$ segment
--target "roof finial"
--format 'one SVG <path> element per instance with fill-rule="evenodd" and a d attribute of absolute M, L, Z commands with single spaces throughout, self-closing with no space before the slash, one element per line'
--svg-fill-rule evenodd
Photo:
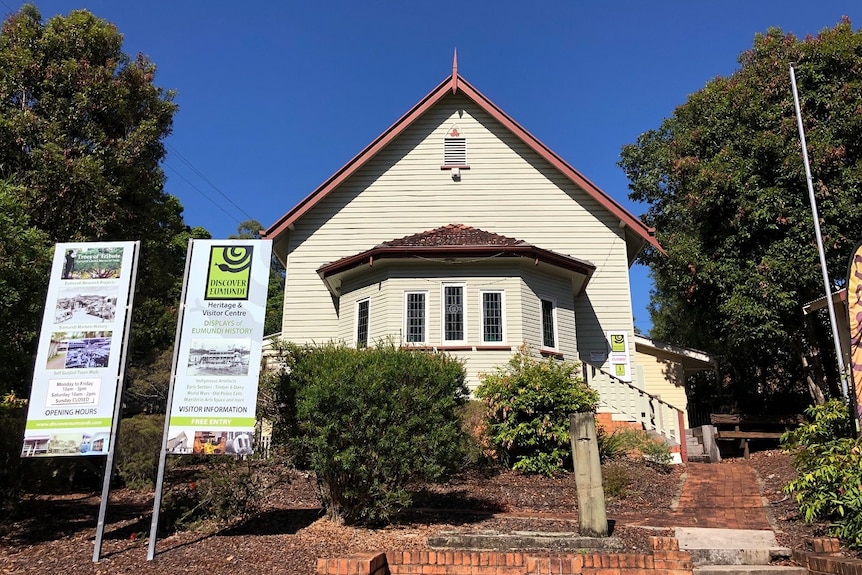
<path fill-rule="evenodd" d="M 458 86 L 457 58 L 457 48 L 455 48 L 454 53 L 453 59 L 452 78 L 452 89 L 453 93 L 457 92 Z"/>

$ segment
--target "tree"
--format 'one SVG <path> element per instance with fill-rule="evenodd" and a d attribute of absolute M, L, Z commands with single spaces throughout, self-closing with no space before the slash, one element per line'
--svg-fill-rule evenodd
<path fill-rule="evenodd" d="M 51 251 L 45 234 L 31 225 L 28 216 L 20 201 L 21 191 L 0 180 L 0 333 L 3 343 L 0 347 L 0 396 L 17 388 L 10 383 L 20 379 L 32 369 L 32 347 L 39 330 L 39 321 L 45 296 L 45 281 L 50 267 Z"/>
<path fill-rule="evenodd" d="M 274 255 L 271 257 L 264 330 L 265 335 L 275 334 L 281 331 L 282 327 L 283 308 L 286 270 L 279 260 Z M 261 239 L 260 231 L 264 228 L 258 221 L 253 219 L 241 222 L 237 228 L 237 233 L 228 237 L 232 239 Z"/>
<path fill-rule="evenodd" d="M 165 155 L 164 138 L 169 136 L 176 107 L 172 93 L 154 85 L 156 66 L 141 54 L 133 60 L 122 51 L 122 36 L 113 25 L 81 10 L 43 22 L 36 7 L 27 5 L 4 21 L 0 35 L 0 178 L 16 186 L 16 206 L 48 244 L 70 241 L 142 240 L 139 275 L 136 297 L 132 353 L 141 362 L 170 345 L 173 336 L 187 240 L 191 237 L 209 237 L 205 230 L 185 226 L 179 201 L 164 191 L 165 176 L 159 165 Z M 48 276 L 32 275 L 20 290 L 44 294 Z M 35 309 L 16 308 L 20 321 L 33 326 Z M 27 385 L 19 368 L 12 381 L 1 384 L 21 391 Z M 36 346 L 34 333 L 22 339 L 21 349 L 32 356 Z"/>
<path fill-rule="evenodd" d="M 649 204 L 643 221 L 657 229 L 657 238 L 668 254 L 648 246 L 639 259 L 650 267 L 655 286 L 650 305 L 654 337 L 715 352 L 724 358 L 722 379 L 728 399 L 738 409 L 755 410 L 810 395 L 818 400 L 838 392 L 838 375 L 827 321 L 817 316 L 805 322 L 802 305 L 824 295 L 789 77 L 789 64 L 794 61 L 832 289 L 841 287 L 850 254 L 862 231 L 862 195 L 862 36 L 846 18 L 834 27 L 802 41 L 776 28 L 755 36 L 753 48 L 739 56 L 740 68 L 728 78 L 717 77 L 675 110 L 659 127 L 640 136 L 635 144 L 623 147 L 621 165 L 630 179 L 631 199 Z M 713 389 L 711 395 L 721 397 L 720 390 Z"/>

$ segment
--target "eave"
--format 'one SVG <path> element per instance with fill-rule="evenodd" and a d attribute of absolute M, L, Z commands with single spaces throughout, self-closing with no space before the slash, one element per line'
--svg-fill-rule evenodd
<path fill-rule="evenodd" d="M 449 263 L 462 259 L 487 258 L 524 258 L 530 260 L 537 266 L 541 264 L 549 265 L 584 278 L 577 295 L 583 293 L 596 268 L 591 263 L 536 247 L 529 244 L 511 246 L 378 246 L 355 255 L 344 258 L 320 267 L 316 272 L 334 295 L 339 295 L 333 287 L 332 278 L 366 265 L 372 267 L 377 260 L 400 260 L 421 259 L 426 261 L 437 260 Z"/>

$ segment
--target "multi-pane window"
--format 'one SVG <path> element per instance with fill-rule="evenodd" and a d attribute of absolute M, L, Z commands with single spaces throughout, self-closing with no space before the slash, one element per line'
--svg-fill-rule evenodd
<path fill-rule="evenodd" d="M 444 341 L 450 342 L 455 341 L 464 341 L 465 337 L 464 328 L 464 290 L 463 286 L 445 285 L 443 297 L 444 303 L 443 317 L 444 321 Z"/>
<path fill-rule="evenodd" d="M 503 342 L 503 292 L 499 291 L 482 292 L 482 324 L 483 342 Z"/>
<path fill-rule="evenodd" d="M 405 295 L 405 338 L 408 343 L 424 343 L 426 340 L 426 292 L 407 292 Z"/>
<path fill-rule="evenodd" d="M 541 300 L 542 314 L 542 325 L 543 347 L 551 349 L 556 349 L 556 335 L 555 306 L 554 301 L 543 299 Z"/>
<path fill-rule="evenodd" d="M 369 300 L 367 299 L 357 302 L 356 329 L 356 344 L 357 348 L 363 348 L 367 347 L 368 341 L 369 315 Z"/>

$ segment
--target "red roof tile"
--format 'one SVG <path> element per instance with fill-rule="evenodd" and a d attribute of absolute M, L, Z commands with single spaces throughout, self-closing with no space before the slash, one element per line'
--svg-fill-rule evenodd
<path fill-rule="evenodd" d="M 445 226 L 401 238 L 383 242 L 380 246 L 397 247 L 480 246 L 504 246 L 527 245 L 522 241 L 461 224 L 450 224 Z"/>

